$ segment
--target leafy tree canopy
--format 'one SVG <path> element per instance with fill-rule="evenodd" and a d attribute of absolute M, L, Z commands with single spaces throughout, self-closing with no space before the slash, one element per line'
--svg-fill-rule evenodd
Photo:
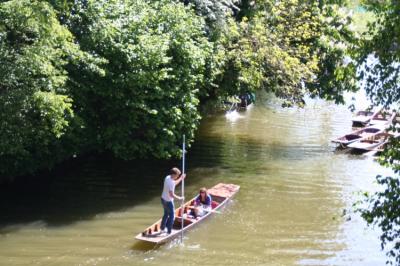
<path fill-rule="evenodd" d="M 0 176 L 13 176 L 48 167 L 72 155 L 90 151 L 109 152 L 123 159 L 148 157 L 167 158 L 180 155 L 180 141 L 183 133 L 191 143 L 200 118 L 199 106 L 211 101 L 217 102 L 227 97 L 263 89 L 274 93 L 285 100 L 287 105 L 303 104 L 304 94 L 340 101 L 344 90 L 353 88 L 355 67 L 345 59 L 355 38 L 348 29 L 349 19 L 340 7 L 342 1 L 306 1 L 302 0 L 276 1 L 268 0 L 254 1 L 161 0 L 157 1 L 135 0 L 77 0 L 19 1 L 13 0 L 0 3 L 0 138 Z"/>
<path fill-rule="evenodd" d="M 351 61 L 346 59 L 350 54 L 356 41 L 354 34 L 349 29 L 351 19 L 342 7 L 336 3 L 342 1 L 331 1 L 325 4 L 320 1 L 304 1 L 300 0 L 280 1 L 271 1 L 265 0 L 254 2 L 251 6 L 252 12 L 248 12 L 251 16 L 247 21 L 246 17 L 239 25 L 242 29 L 241 45 L 237 48 L 245 52 L 236 59 L 244 64 L 243 71 L 244 81 L 255 83 L 253 87 L 262 87 L 287 100 L 289 104 L 296 103 L 301 105 L 305 94 L 339 102 L 343 102 L 342 91 L 351 90 L 356 90 L 355 66 Z M 256 73 L 253 77 L 250 73 Z"/>
<path fill-rule="evenodd" d="M 145 1 L 135 1 L 135 5 L 122 1 L 95 1 L 84 4 L 83 1 L 73 7 L 74 15 L 69 18 L 68 24 L 78 41 L 82 50 L 95 55 L 104 61 L 100 66 L 105 74 L 100 74 L 89 69 L 76 65 L 69 68 L 71 79 L 71 93 L 80 109 L 78 113 L 84 118 L 87 135 L 97 150 L 110 150 L 119 157 L 126 158 L 153 156 L 164 158 L 178 155 L 181 138 L 183 132 L 191 140 L 200 118 L 197 110 L 199 103 L 198 96 L 200 87 L 204 81 L 205 62 L 210 53 L 211 49 L 204 32 L 204 21 L 180 4 L 168 1 L 158 1 L 150 4 Z"/>
<path fill-rule="evenodd" d="M 74 117 L 74 112 L 72 108 L 72 99 L 66 94 L 67 90 L 65 86 L 68 76 L 63 67 L 67 62 L 67 58 L 76 53 L 77 48 L 69 31 L 60 25 L 54 12 L 50 6 L 44 2 L 18 1 L 9 1 L 0 5 L 0 161 L 0 174 L 17 175 L 53 165 L 62 155 L 64 150 L 60 149 L 62 136 L 68 132 L 68 127 Z"/>
<path fill-rule="evenodd" d="M 364 3 L 366 9 L 374 13 L 376 18 L 374 21 L 369 24 L 369 29 L 362 42 L 362 48 L 360 52 L 359 64 L 362 68 L 360 75 L 366 82 L 365 87 L 368 94 L 376 105 L 381 105 L 388 106 L 394 103 L 400 103 L 400 91 L 399 87 L 400 81 L 400 14 L 400 1 L 396 0 L 392 1 L 374 1 L 366 0 Z"/>

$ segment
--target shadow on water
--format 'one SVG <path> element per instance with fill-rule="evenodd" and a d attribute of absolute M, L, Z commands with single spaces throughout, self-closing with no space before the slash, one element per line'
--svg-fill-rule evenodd
<path fill-rule="evenodd" d="M 21 225 L 32 223 L 43 223 L 50 227 L 63 226 L 79 221 L 91 219 L 97 215 L 106 212 L 123 210 L 153 199 L 160 195 L 164 176 L 168 173 L 170 168 L 174 166 L 181 167 L 181 160 L 140 160 L 124 161 L 108 155 L 90 155 L 77 159 L 73 159 L 57 166 L 52 171 L 39 173 L 34 176 L 21 177 L 8 184 L 0 185 L 0 234 L 5 234 L 19 229 Z M 192 161 L 191 150 L 186 157 L 190 167 L 196 167 Z M 220 163 L 217 159 L 206 165 L 212 167 Z M 211 151 L 218 154 L 218 145 Z M 191 180 L 192 185 L 197 181 Z"/>
<path fill-rule="evenodd" d="M 100 213 L 127 208 L 151 199 L 160 192 L 160 186 L 162 186 L 162 178 L 168 171 L 171 165 L 179 165 L 179 161 L 157 161 L 153 160 L 123 161 L 104 155 L 99 156 L 89 156 L 63 163 L 50 172 L 39 174 L 35 176 L 20 178 L 13 182 L 0 187 L 0 208 L 1 212 L 0 227 L 0 233 L 12 231 L 15 225 L 41 221 L 50 226 L 61 226 L 85 219 L 89 219 Z"/>
<path fill-rule="evenodd" d="M 48 173 L 41 173 L 36 176 L 18 179 L 14 182 L 0 187 L 0 208 L 1 212 L 0 227 L 0 235 L 17 229 L 18 225 L 40 221 L 49 226 L 64 226 L 78 221 L 90 219 L 99 214 L 131 207 L 153 199 L 159 195 L 162 187 L 163 178 L 171 166 L 182 164 L 179 160 L 170 161 L 164 160 L 146 160 L 124 161 L 105 155 L 97 156 L 88 156 L 63 163 Z M 266 145 L 255 139 L 245 138 L 226 138 L 222 136 L 205 138 L 200 136 L 189 152 L 187 158 L 189 173 L 204 169 L 229 169 L 230 172 L 241 175 L 250 172 L 255 173 L 266 170 L 260 168 L 258 160 L 264 160 L 285 158 L 285 160 L 301 160 L 331 152 L 329 147 L 313 146 L 305 147 L 300 144 L 287 144 L 279 143 Z M 200 177 L 211 174 L 206 171 L 194 174 L 195 178 L 190 180 L 192 185 L 200 181 Z"/>

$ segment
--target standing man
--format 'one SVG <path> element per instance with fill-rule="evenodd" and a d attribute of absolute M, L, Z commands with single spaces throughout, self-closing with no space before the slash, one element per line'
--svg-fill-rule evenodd
<path fill-rule="evenodd" d="M 169 234 L 171 233 L 174 220 L 174 198 L 183 201 L 184 197 L 177 196 L 174 192 L 176 186 L 187 176 L 184 174 L 181 175 L 181 171 L 175 167 L 170 170 L 170 175 L 166 176 L 164 182 L 163 191 L 161 197 L 161 202 L 163 206 L 164 212 L 161 223 L 161 233 L 167 228 L 167 233 Z"/>

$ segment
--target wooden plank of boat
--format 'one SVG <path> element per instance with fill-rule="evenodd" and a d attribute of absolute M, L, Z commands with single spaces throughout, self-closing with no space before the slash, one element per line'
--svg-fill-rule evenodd
<path fill-rule="evenodd" d="M 389 142 L 389 139 L 386 139 L 384 142 L 377 146 L 370 149 L 369 148 L 369 152 L 365 153 L 365 155 L 370 156 L 377 156 L 381 154 L 386 148 Z M 398 133 L 397 133 L 392 137 L 396 138 L 400 138 L 400 134 Z"/>
<path fill-rule="evenodd" d="M 392 113 L 385 111 L 380 111 L 372 116 L 370 121 L 369 124 L 370 125 L 387 125 L 392 123 L 392 122 L 395 118 L 397 114 L 396 112 L 392 112 Z"/>
<path fill-rule="evenodd" d="M 374 149 L 374 148 L 379 146 L 388 140 L 393 135 L 389 133 L 383 132 L 382 132 L 369 137 L 367 137 L 359 140 L 355 142 L 349 144 L 348 147 L 351 148 L 360 150 L 364 150 L 366 151 Z"/>
<path fill-rule="evenodd" d="M 202 221 L 206 219 L 227 203 L 239 190 L 241 186 L 231 184 L 220 183 L 209 189 L 208 188 L 208 192 L 212 197 L 212 211 L 205 214 L 204 216 L 196 218 L 192 217 L 188 214 L 191 206 L 193 206 L 194 198 L 184 204 L 183 214 L 184 220 L 184 224 L 183 231 L 187 231 Z M 138 240 L 159 244 L 167 242 L 179 236 L 182 231 L 181 224 L 182 226 L 181 206 L 175 210 L 175 218 L 171 234 L 166 234 L 161 232 L 160 227 L 161 223 L 161 219 L 156 222 L 147 228 L 141 233 L 138 234 L 135 238 Z"/>
<path fill-rule="evenodd" d="M 347 134 L 338 138 L 331 140 L 332 142 L 337 143 L 343 146 L 346 146 L 352 143 L 365 138 L 371 137 L 375 135 L 384 131 L 386 127 L 382 126 L 370 126 L 352 132 L 349 134 Z"/>

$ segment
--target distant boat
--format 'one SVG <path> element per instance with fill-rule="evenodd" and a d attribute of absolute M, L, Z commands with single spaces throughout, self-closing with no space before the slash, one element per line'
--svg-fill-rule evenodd
<path fill-rule="evenodd" d="M 370 126 L 352 132 L 350 133 L 335 139 L 331 140 L 332 142 L 340 144 L 342 146 L 346 146 L 350 144 L 359 140 L 374 136 L 375 135 L 384 131 L 387 128 L 384 126 Z"/>
<path fill-rule="evenodd" d="M 391 113 L 387 111 L 382 111 L 382 110 L 380 111 L 375 113 L 371 118 L 369 122 L 369 125 L 388 125 L 392 123 L 395 118 L 397 114 L 395 111 L 391 112 Z"/>
<path fill-rule="evenodd" d="M 367 151 L 370 151 L 388 141 L 388 139 L 394 135 L 389 133 L 383 132 L 375 134 L 369 137 L 366 137 L 349 144 L 348 147 L 350 148 Z"/>
<path fill-rule="evenodd" d="M 246 93 L 239 96 L 240 101 L 237 106 L 237 109 L 238 111 L 243 110 L 247 110 L 255 101 L 255 94 L 253 93 Z"/>
<path fill-rule="evenodd" d="M 358 111 L 352 119 L 353 128 L 354 127 L 366 126 L 369 123 L 371 119 L 374 115 L 382 110 L 382 108 L 380 108 L 374 112 L 372 111 Z"/>
<path fill-rule="evenodd" d="M 232 198 L 239 190 L 240 186 L 232 184 L 219 183 L 215 186 L 207 190 L 212 198 L 212 210 L 204 215 L 197 219 L 189 215 L 190 209 L 193 206 L 194 198 L 184 204 L 184 213 L 183 218 L 184 224 L 183 231 L 186 231 L 190 229 L 216 212 Z M 161 223 L 161 219 L 146 229 L 141 233 L 136 236 L 136 239 L 156 244 L 159 244 L 167 242 L 181 235 L 182 229 L 182 224 L 181 207 L 177 208 L 175 211 L 175 218 L 171 234 L 166 234 L 161 232 L 160 227 Z"/>
<path fill-rule="evenodd" d="M 248 109 L 252 106 L 255 101 L 255 94 L 253 93 L 247 92 L 249 93 L 245 93 L 238 96 L 231 96 L 226 99 L 223 103 L 223 105 L 227 107 L 226 108 L 228 113 L 234 111 L 244 111 Z"/>

